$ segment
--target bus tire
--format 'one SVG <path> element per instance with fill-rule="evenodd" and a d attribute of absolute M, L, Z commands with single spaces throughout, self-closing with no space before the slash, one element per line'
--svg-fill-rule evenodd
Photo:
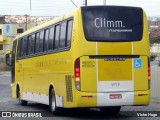
<path fill-rule="evenodd" d="M 21 100 L 20 94 L 20 90 L 18 85 L 17 90 L 17 99 L 19 104 L 23 106 L 26 106 L 28 102 L 24 100 Z"/>
<path fill-rule="evenodd" d="M 56 115 L 60 113 L 60 107 L 59 109 L 56 105 L 56 97 L 54 89 L 52 88 L 50 92 L 49 99 L 49 103 L 50 109 L 52 113 L 52 114 Z"/>
<path fill-rule="evenodd" d="M 118 114 L 120 112 L 121 106 L 109 106 L 107 107 L 103 107 L 99 108 L 100 110 L 100 112 L 110 114 Z"/>

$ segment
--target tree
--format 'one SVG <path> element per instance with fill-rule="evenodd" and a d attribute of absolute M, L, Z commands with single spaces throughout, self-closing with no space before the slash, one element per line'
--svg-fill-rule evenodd
<path fill-rule="evenodd" d="M 159 44 L 160 42 L 160 36 L 154 37 L 150 36 L 150 45 L 152 48 L 152 45 L 156 43 L 157 44 Z"/>
<path fill-rule="evenodd" d="M 149 39 L 150 43 L 150 47 L 152 47 L 154 43 L 155 44 L 160 44 L 160 36 L 158 36 L 154 37 L 150 35 L 150 39 L 149 37 L 150 41 Z M 156 54 L 151 53 L 150 57 L 150 61 L 154 61 L 157 56 Z"/>

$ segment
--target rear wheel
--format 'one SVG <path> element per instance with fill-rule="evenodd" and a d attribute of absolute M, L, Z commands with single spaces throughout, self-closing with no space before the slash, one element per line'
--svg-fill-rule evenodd
<path fill-rule="evenodd" d="M 24 100 L 21 100 L 20 92 L 20 88 L 18 86 L 17 91 L 17 99 L 19 104 L 23 106 L 26 106 L 28 102 Z"/>
<path fill-rule="evenodd" d="M 49 99 L 49 105 L 52 113 L 56 115 L 59 113 L 60 113 L 60 107 L 59 109 L 56 105 L 56 98 L 55 94 L 54 89 L 51 89 Z"/>
<path fill-rule="evenodd" d="M 121 106 L 110 106 L 112 107 L 108 106 L 110 107 L 103 107 L 99 108 L 101 112 L 111 114 L 116 114 L 120 112 Z"/>

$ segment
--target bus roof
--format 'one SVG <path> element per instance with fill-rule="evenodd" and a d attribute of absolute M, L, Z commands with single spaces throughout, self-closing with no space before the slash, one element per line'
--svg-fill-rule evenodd
<path fill-rule="evenodd" d="M 34 27 L 28 30 L 21 34 L 16 36 L 15 40 L 19 38 L 34 32 L 46 27 L 47 27 L 55 23 L 57 23 L 61 21 L 70 17 L 73 17 L 75 12 L 79 10 L 84 7 L 92 8 L 97 7 L 114 7 L 112 6 L 102 6 L 98 5 L 100 6 L 83 6 L 79 8 L 78 8 L 72 12 L 69 13 L 62 16 L 61 16 L 49 21 L 42 24 Z M 121 7 L 130 7 L 132 6 L 118 6 Z M 134 8 L 139 8 L 137 7 L 132 7 Z"/>

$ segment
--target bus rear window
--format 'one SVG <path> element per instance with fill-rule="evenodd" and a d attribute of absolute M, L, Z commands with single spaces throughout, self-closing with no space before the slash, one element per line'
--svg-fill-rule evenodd
<path fill-rule="evenodd" d="M 130 7 L 112 6 L 92 6 L 88 7 L 82 7 L 82 14 L 83 26 L 85 37 L 87 40 L 92 41 L 106 41 L 113 42 L 134 41 L 138 41 L 142 39 L 143 29 L 143 12 L 141 8 L 134 7 Z"/>

